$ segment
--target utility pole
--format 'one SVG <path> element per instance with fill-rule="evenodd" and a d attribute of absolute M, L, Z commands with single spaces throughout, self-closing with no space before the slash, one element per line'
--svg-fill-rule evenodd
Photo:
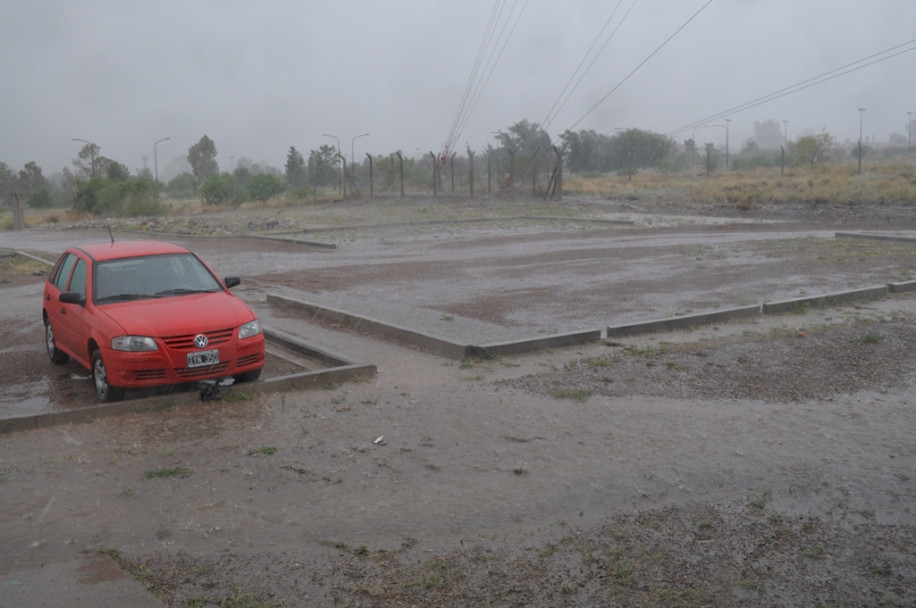
<path fill-rule="evenodd" d="M 908 137 L 907 156 L 909 157 L 911 153 L 911 147 L 912 125 L 912 117 L 913 111 L 907 111 L 908 118 L 907 127 Z"/>

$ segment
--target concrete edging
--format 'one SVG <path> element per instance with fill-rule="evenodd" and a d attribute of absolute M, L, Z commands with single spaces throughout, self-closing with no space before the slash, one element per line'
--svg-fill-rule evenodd
<path fill-rule="evenodd" d="M 696 325 L 723 322 L 761 315 L 761 305 L 754 305 L 704 313 L 699 313 L 636 323 L 611 326 L 607 327 L 607 337 L 617 337 L 636 334 L 687 328 Z"/>
<path fill-rule="evenodd" d="M 413 345 L 433 353 L 452 358 L 461 358 L 464 354 L 466 346 L 452 341 L 367 317 L 352 314 L 344 311 L 283 296 L 269 293 L 266 298 L 268 305 L 275 306 L 283 309 L 300 312 L 315 318 L 336 323 L 354 330 L 364 331 L 383 338 Z"/>
<path fill-rule="evenodd" d="M 805 306 L 819 306 L 845 303 L 850 301 L 874 298 L 886 296 L 889 290 L 889 285 L 884 285 L 853 290 L 780 301 L 763 303 L 762 310 L 763 314 L 789 312 Z"/>

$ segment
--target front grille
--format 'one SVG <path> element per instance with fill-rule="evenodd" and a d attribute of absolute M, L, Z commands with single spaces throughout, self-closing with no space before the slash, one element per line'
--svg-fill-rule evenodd
<path fill-rule="evenodd" d="M 254 364 L 261 361 L 263 358 L 263 353 L 255 353 L 250 355 L 239 358 L 236 363 L 237 367 L 242 367 Z"/>
<path fill-rule="evenodd" d="M 199 350 L 194 343 L 194 339 L 198 334 L 188 334 L 186 335 L 163 337 L 162 339 L 167 348 L 175 350 Z M 209 343 L 207 348 L 214 347 L 229 341 L 233 338 L 234 329 L 230 328 L 205 332 L 200 332 L 207 336 Z"/>
<path fill-rule="evenodd" d="M 228 362 L 224 362 L 215 365 L 196 368 L 176 368 L 175 372 L 180 378 L 191 379 L 210 376 L 216 374 L 223 373 L 228 368 L 229 364 Z"/>
<path fill-rule="evenodd" d="M 165 378 L 166 376 L 165 370 L 161 369 L 151 369 L 149 370 L 141 370 L 133 372 L 133 373 L 137 381 L 151 380 L 155 380 Z"/>

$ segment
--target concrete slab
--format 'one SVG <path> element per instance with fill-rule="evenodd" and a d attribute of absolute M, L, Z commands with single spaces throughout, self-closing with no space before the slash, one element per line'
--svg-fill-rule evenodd
<path fill-rule="evenodd" d="M 125 573 L 111 557 L 104 555 L 88 555 L 71 561 L 49 564 L 34 568 L 11 571 L 0 575 L 0 608 L 62 608 L 83 607 L 104 608 L 162 608 L 166 605 L 151 593 L 140 583 Z"/>

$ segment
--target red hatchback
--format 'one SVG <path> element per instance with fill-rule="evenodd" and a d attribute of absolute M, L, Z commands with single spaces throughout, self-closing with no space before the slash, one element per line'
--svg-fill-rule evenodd
<path fill-rule="evenodd" d="M 62 364 L 71 357 L 91 371 L 98 399 L 105 402 L 123 398 L 123 390 L 227 378 L 237 381 L 257 380 L 265 361 L 265 344 L 260 322 L 250 307 L 227 290 L 240 282 L 236 276 L 219 280 L 210 267 L 192 252 L 177 245 L 159 241 L 109 242 L 67 249 L 58 260 L 45 283 L 43 301 L 46 349 L 52 362 Z"/>

